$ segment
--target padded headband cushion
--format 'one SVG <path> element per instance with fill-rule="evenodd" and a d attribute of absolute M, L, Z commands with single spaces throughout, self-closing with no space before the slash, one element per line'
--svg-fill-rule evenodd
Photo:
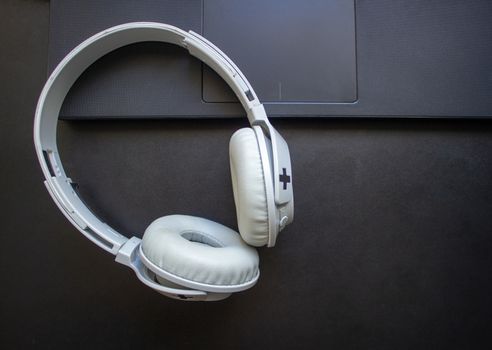
<path fill-rule="evenodd" d="M 243 284 L 257 278 L 259 272 L 258 268 L 259 260 L 258 255 L 255 249 L 246 245 L 241 239 L 238 233 L 220 224 L 201 218 L 183 215 L 171 215 L 157 219 L 146 229 L 142 241 L 142 250 L 146 258 L 154 264 L 169 273 L 191 281 L 212 285 L 230 286 Z"/>
<path fill-rule="evenodd" d="M 269 228 L 267 202 L 264 176 L 259 147 L 255 133 L 252 128 L 244 128 L 237 131 L 232 135 L 229 146 L 230 156 L 231 175 L 238 222 L 239 231 L 243 239 L 249 244 L 255 246 L 262 246 L 268 243 L 269 233 Z"/>

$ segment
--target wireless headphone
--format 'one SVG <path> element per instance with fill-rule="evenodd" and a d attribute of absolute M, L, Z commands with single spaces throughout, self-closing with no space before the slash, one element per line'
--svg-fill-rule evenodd
<path fill-rule="evenodd" d="M 36 108 L 34 128 L 34 144 L 45 179 L 45 184 L 52 198 L 66 218 L 85 236 L 100 247 L 116 256 L 115 260 L 132 268 L 142 283 L 167 296 L 178 299 L 197 300 L 221 300 L 232 294 L 252 287 L 259 278 L 258 255 L 255 249 L 249 246 L 274 246 L 279 232 L 293 220 L 293 196 L 291 163 L 287 143 L 269 122 L 264 109 L 248 81 L 232 61 L 214 45 L 193 31 L 187 32 L 170 25 L 146 22 L 124 24 L 107 29 L 87 39 L 70 52 L 56 67 L 43 88 Z M 234 91 L 246 112 L 251 128 L 244 128 L 235 132 L 230 141 L 230 161 L 233 189 L 240 236 L 234 231 L 220 224 L 201 218 L 183 215 L 172 215 L 158 218 L 146 229 L 142 239 L 125 237 L 97 218 L 79 197 L 74 183 L 65 173 L 57 149 L 56 134 L 59 112 L 65 97 L 72 85 L 88 66 L 104 55 L 120 47 L 143 41 L 154 41 L 174 44 L 182 47 L 216 71 Z"/>

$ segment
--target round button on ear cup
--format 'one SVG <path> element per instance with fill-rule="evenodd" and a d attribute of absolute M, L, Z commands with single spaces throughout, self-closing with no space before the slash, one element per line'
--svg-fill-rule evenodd
<path fill-rule="evenodd" d="M 229 146 L 231 174 L 239 231 L 243 239 L 249 244 L 255 246 L 262 246 L 268 244 L 269 232 L 269 226 L 267 200 L 263 168 L 258 144 L 255 133 L 252 128 L 244 128 L 235 132 L 231 137 Z"/>
<path fill-rule="evenodd" d="M 142 239 L 141 250 L 144 264 L 156 273 L 155 268 L 161 269 L 163 273 L 160 277 L 184 286 L 212 292 L 230 292 L 246 289 L 254 285 L 259 276 L 259 259 L 256 250 L 243 242 L 238 233 L 220 224 L 201 218 L 183 215 L 170 215 L 155 220 L 146 230 Z"/>

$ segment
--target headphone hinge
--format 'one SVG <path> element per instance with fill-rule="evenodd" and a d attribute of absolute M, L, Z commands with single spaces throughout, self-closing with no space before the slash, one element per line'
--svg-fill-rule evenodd
<path fill-rule="evenodd" d="M 136 237 L 132 237 L 121 246 L 116 255 L 115 260 L 117 262 L 127 266 L 132 267 L 132 263 L 135 258 L 135 254 L 141 241 L 142 240 Z"/>

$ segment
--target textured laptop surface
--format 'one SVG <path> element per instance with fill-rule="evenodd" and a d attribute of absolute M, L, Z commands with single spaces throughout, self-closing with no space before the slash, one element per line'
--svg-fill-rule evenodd
<path fill-rule="evenodd" d="M 70 50 L 87 37 L 111 26 L 131 21 L 155 21 L 167 23 L 202 34 L 228 54 L 247 76 L 271 116 L 304 117 L 492 117 L 492 81 L 489 66 L 492 61 L 492 1 L 422 1 L 385 0 L 363 1 L 339 0 L 328 1 L 276 0 L 267 1 L 213 0 L 184 0 L 98 1 L 52 0 L 51 5 L 49 64 L 50 72 Z M 70 119 L 125 118 L 237 117 L 243 113 L 231 92 L 215 73 L 178 47 L 149 42 L 127 46 L 109 54 L 90 67 L 76 83 L 66 99 L 60 116 Z"/>

